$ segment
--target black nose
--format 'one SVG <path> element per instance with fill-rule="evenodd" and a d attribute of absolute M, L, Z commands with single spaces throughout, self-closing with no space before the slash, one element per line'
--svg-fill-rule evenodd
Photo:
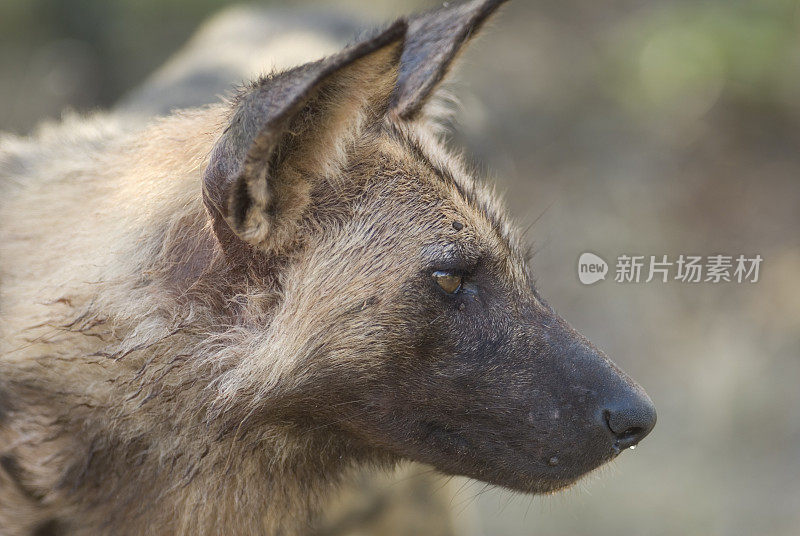
<path fill-rule="evenodd" d="M 614 446 L 620 450 L 634 446 L 650 433 L 656 424 L 656 410 L 650 398 L 640 389 L 631 389 L 628 393 L 608 405 L 602 414 L 605 425 L 614 437 Z"/>

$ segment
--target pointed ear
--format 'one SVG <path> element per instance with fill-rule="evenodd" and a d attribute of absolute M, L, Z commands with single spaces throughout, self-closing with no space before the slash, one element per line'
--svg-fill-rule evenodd
<path fill-rule="evenodd" d="M 238 255 L 255 249 L 271 249 L 290 239 L 296 223 L 309 203 L 312 177 L 324 175 L 336 167 L 346 145 L 363 121 L 382 117 L 387 112 L 394 89 L 407 25 L 402 19 L 382 32 L 325 59 L 258 80 L 237 97 L 229 124 L 213 149 L 203 182 L 203 199 L 211 217 L 215 233 L 226 252 Z"/>
<path fill-rule="evenodd" d="M 418 15 L 410 19 L 406 42 L 402 57 L 397 89 L 393 99 L 392 110 L 404 119 L 414 119 L 434 90 L 444 78 L 460 49 L 480 28 L 488 18 L 505 0 L 472 0 L 461 3 L 447 3 L 442 8 Z"/>

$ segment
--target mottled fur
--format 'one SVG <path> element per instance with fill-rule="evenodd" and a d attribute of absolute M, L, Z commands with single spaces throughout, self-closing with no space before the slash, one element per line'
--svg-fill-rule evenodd
<path fill-rule="evenodd" d="M 0 150 L 0 534 L 291 534 L 305 531 L 317 503 L 352 466 L 365 463 L 387 466 L 404 457 L 434 464 L 442 469 L 532 491 L 560 488 L 611 456 L 610 449 L 560 476 L 519 476 L 524 469 L 483 474 L 465 453 L 463 468 L 449 465 L 421 446 L 430 436 L 437 445 L 447 433 L 428 418 L 413 424 L 394 410 L 397 394 L 454 375 L 445 371 L 414 376 L 433 351 L 446 353 L 441 339 L 414 324 L 420 319 L 440 330 L 439 297 L 424 290 L 431 260 L 477 259 L 514 295 L 531 296 L 531 284 L 519 246 L 496 198 L 438 141 L 422 108 L 398 108 L 405 23 L 363 41 L 377 45 L 349 49 L 306 89 L 297 90 L 317 64 L 257 81 L 231 102 L 176 113 L 139 129 L 112 115 L 67 118 L 26 139 L 5 137 Z M 539 325 L 563 325 L 537 295 L 518 307 L 542 319 Z M 441 407 L 451 412 L 464 396 L 443 386 Z M 293 76 L 301 76 L 279 92 L 298 101 L 258 97 Z M 475 441 L 448 439 L 442 455 L 452 459 L 449 448 L 464 449 Z M 411 106 L 420 107 L 430 89 L 415 88 Z M 524 371 L 513 374 L 521 381 L 535 378 Z M 506 383 L 493 396 L 520 386 Z M 476 386 L 493 373 L 476 376 Z"/>

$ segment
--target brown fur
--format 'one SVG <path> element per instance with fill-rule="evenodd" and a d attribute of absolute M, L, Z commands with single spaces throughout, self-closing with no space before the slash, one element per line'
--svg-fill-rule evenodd
<path fill-rule="evenodd" d="M 432 134 L 428 115 L 409 112 L 397 95 L 414 94 L 413 106 L 421 106 L 431 88 L 396 92 L 410 83 L 399 66 L 407 28 L 402 22 L 327 60 L 257 81 L 232 102 L 177 113 L 136 130 L 112 116 L 74 118 L 42 127 L 33 139 L 5 138 L 0 146 L 0 318 L 0 534 L 282 534 L 306 532 L 314 508 L 353 464 L 387 465 L 406 457 L 517 488 L 517 480 L 440 463 L 413 439 L 397 439 L 381 431 L 391 400 L 387 393 L 405 389 L 386 368 L 413 367 L 412 358 L 439 344 L 409 335 L 410 320 L 435 309 L 434 302 L 409 301 L 412 284 L 433 256 L 491 259 L 503 287 L 528 296 L 531 281 L 518 243 L 497 201 Z M 530 478 L 530 492 L 560 488 L 590 468 L 588 463 L 567 476 Z M 548 319 L 552 311 L 539 299 L 525 300 L 524 310 Z M 458 46 L 441 60 L 431 59 L 438 83 Z M 418 426 L 409 424 L 405 437 L 414 437 Z M 486 13 L 462 23 L 479 25 Z M 611 456 L 610 451 L 590 463 L 594 466 Z M 237 189 L 248 199 L 240 208 Z M 444 432 L 426 423 L 436 437 Z"/>

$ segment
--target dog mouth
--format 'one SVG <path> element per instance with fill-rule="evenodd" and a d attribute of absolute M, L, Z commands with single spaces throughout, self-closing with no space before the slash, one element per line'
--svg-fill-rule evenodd
<path fill-rule="evenodd" d="M 422 439 L 423 443 L 430 443 L 444 451 L 446 454 L 459 455 L 468 455 L 473 444 L 460 432 L 445 424 L 432 421 L 424 421 L 422 424 Z"/>
<path fill-rule="evenodd" d="M 462 430 L 438 421 L 423 421 L 420 425 L 420 450 L 408 457 L 432 465 L 444 474 L 464 476 L 516 491 L 535 494 L 550 494 L 562 491 L 572 486 L 584 476 L 617 456 L 622 450 L 612 449 L 596 463 L 588 467 L 576 467 L 557 454 L 541 456 L 535 455 L 509 443 L 489 443 L 484 439 L 471 438 Z M 486 432 L 487 438 L 492 433 Z"/>

